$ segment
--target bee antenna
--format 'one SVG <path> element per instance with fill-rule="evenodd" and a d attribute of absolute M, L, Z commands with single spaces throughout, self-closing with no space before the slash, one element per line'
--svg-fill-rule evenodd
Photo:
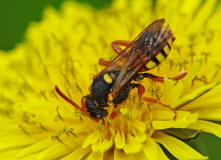
<path fill-rule="evenodd" d="M 69 98 L 62 92 L 61 91 L 58 87 L 59 86 L 55 85 L 55 89 L 57 93 L 58 94 L 69 103 L 75 107 L 77 109 L 83 112 L 82 108 L 80 107 L 73 101 Z"/>

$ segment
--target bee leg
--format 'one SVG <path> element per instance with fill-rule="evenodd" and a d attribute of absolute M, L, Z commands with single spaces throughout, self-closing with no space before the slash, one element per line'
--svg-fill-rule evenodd
<path fill-rule="evenodd" d="M 145 89 L 143 85 L 134 83 L 131 83 L 130 85 L 131 89 L 136 88 L 138 89 L 138 95 L 141 100 L 145 91 Z"/>
<path fill-rule="evenodd" d="M 168 79 L 171 79 L 175 81 L 177 81 L 183 78 L 187 75 L 187 72 L 186 71 L 182 71 L 174 77 Z"/>
<path fill-rule="evenodd" d="M 143 67 L 138 71 L 141 72 L 146 72 L 148 70 L 145 66 Z"/>
<path fill-rule="evenodd" d="M 89 113 L 86 106 L 86 101 L 85 97 L 82 97 L 81 102 L 82 108 L 81 106 L 81 111 L 89 117 L 90 117 Z"/>
<path fill-rule="evenodd" d="M 167 108 L 168 108 L 174 112 L 174 114 L 175 114 L 173 119 L 175 120 L 177 115 L 176 110 L 170 106 L 161 102 L 161 101 L 151 98 L 147 97 L 143 97 L 143 100 L 151 103 L 156 103 L 161 105 Z"/>
<path fill-rule="evenodd" d="M 122 40 L 115 40 L 117 41 L 113 41 L 111 44 L 112 47 L 117 54 L 120 54 L 121 53 L 123 49 L 120 47 L 119 46 L 119 45 L 126 46 L 127 47 L 131 42 L 130 41 Z"/>
<path fill-rule="evenodd" d="M 131 42 L 130 41 L 120 40 L 115 40 L 117 41 L 113 41 L 111 44 L 112 47 L 117 54 L 120 54 L 121 53 L 123 49 L 120 47 L 118 46 L 120 45 L 124 46 L 128 46 Z M 102 58 L 99 59 L 99 64 L 103 66 L 107 66 L 111 61 L 106 61 Z"/>
<path fill-rule="evenodd" d="M 112 120 L 117 116 L 118 112 L 116 111 L 114 111 L 110 114 L 109 119 Z"/>
<path fill-rule="evenodd" d="M 60 96 L 70 104 L 76 108 L 77 109 L 84 113 L 85 115 L 89 116 L 89 114 L 86 108 L 85 101 L 82 97 L 82 105 L 83 107 L 78 106 L 78 105 L 64 94 L 58 87 L 59 86 L 55 86 L 55 90 L 59 96 Z"/>
<path fill-rule="evenodd" d="M 137 81 L 141 80 L 145 78 L 148 78 L 154 81 L 160 82 L 162 83 L 164 82 L 164 78 L 162 77 L 157 76 L 150 73 L 143 73 L 141 74 L 137 74 L 133 80 Z M 183 78 L 187 75 L 187 72 L 183 71 L 182 70 L 179 74 L 174 77 L 168 78 L 171 79 L 175 81 L 177 81 Z"/>
<path fill-rule="evenodd" d="M 104 58 L 100 58 L 99 61 L 99 65 L 106 66 L 112 61 L 106 61 L 102 59 Z"/>
<path fill-rule="evenodd" d="M 108 122 L 106 121 L 104 121 L 104 123 L 107 129 L 107 137 L 110 138 L 111 138 L 111 134 L 112 135 L 110 130 L 110 126 Z"/>

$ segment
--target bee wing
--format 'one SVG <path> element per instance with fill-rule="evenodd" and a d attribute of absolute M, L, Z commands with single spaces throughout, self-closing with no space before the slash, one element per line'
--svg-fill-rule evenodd
<path fill-rule="evenodd" d="M 115 96 L 122 88 L 124 86 L 129 82 L 130 82 L 133 77 L 147 62 L 147 61 L 151 59 L 151 55 L 155 52 L 159 52 L 161 47 L 165 45 L 166 43 L 164 44 L 162 39 L 165 39 L 165 33 L 167 33 L 165 30 L 171 31 L 170 30 L 168 25 L 166 28 L 163 25 L 165 21 L 164 19 L 160 19 L 153 22 L 147 27 L 136 37 L 134 41 L 133 41 L 106 67 L 101 73 L 121 70 L 116 80 L 111 89 L 112 95 Z"/>
<path fill-rule="evenodd" d="M 151 30 L 157 30 L 156 26 L 158 26 L 158 28 L 160 28 L 159 26 L 162 26 L 165 20 L 164 19 L 160 19 L 153 22 L 140 33 L 136 38 L 136 39 L 129 44 L 113 61 L 101 71 L 98 76 L 111 71 L 116 71 L 120 70 L 126 66 L 127 63 L 128 65 L 129 59 L 133 59 L 130 57 L 135 53 L 135 44 L 138 44 L 137 41 L 141 37 L 146 34 L 148 30 L 152 28 L 154 28 Z M 133 63 L 133 60 L 132 61 L 130 60 L 131 63 Z M 142 43 L 141 41 L 140 43 Z M 138 45 L 137 47 L 139 47 Z"/>
<path fill-rule="evenodd" d="M 132 50 L 134 45 L 134 42 L 131 42 L 123 51 L 108 64 L 99 74 L 100 75 L 102 75 L 104 73 L 116 71 L 118 71 L 125 67 L 128 62 L 129 59 L 132 54 L 133 56 L 134 50 Z"/>

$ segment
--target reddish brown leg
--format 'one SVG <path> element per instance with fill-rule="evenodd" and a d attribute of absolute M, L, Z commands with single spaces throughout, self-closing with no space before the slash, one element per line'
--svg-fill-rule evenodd
<path fill-rule="evenodd" d="M 55 89 L 59 96 L 60 96 L 70 104 L 75 107 L 75 108 L 79 110 L 86 115 L 89 116 L 89 112 L 88 114 L 87 110 L 85 106 L 85 103 L 83 103 L 84 99 L 82 99 L 82 105 L 83 107 L 78 106 L 76 103 L 69 98 L 62 92 L 60 90 L 56 85 L 55 88 Z"/>
<path fill-rule="evenodd" d="M 148 70 L 145 66 L 143 67 L 138 71 L 141 72 L 146 72 Z"/>
<path fill-rule="evenodd" d="M 122 40 L 115 40 L 117 41 L 113 41 L 111 44 L 112 47 L 117 54 L 120 54 L 121 53 L 123 49 L 120 47 L 118 46 L 121 45 L 127 47 L 131 42 L 130 41 Z"/>
<path fill-rule="evenodd" d="M 124 46 L 128 46 L 131 42 L 130 41 L 120 40 L 115 40 L 117 41 L 113 41 L 111 44 L 112 47 L 117 54 L 120 54 L 122 51 L 123 50 L 120 46 L 120 45 Z M 99 59 L 99 64 L 103 66 L 107 66 L 111 61 L 106 61 L 102 58 Z"/>
<path fill-rule="evenodd" d="M 183 71 L 182 70 L 179 74 L 174 77 L 168 78 L 173 80 L 176 81 L 177 81 L 183 78 L 187 75 L 187 72 Z M 164 82 L 164 81 L 163 80 L 163 82 Z"/>
<path fill-rule="evenodd" d="M 118 113 L 116 112 L 118 111 L 113 111 L 110 115 L 109 119 L 112 120 L 116 117 Z"/>
<path fill-rule="evenodd" d="M 140 99 L 142 98 L 145 91 L 145 90 L 144 86 L 141 85 L 137 87 L 138 89 L 138 95 Z"/>
<path fill-rule="evenodd" d="M 175 120 L 177 115 L 176 110 L 170 106 L 161 102 L 161 101 L 151 98 L 147 97 L 143 97 L 143 95 L 145 91 L 144 85 L 143 87 L 141 84 L 139 84 L 132 83 L 130 84 L 132 89 L 136 87 L 137 89 L 138 87 L 138 94 L 139 98 L 144 100 L 145 101 L 152 103 L 157 103 L 163 106 L 168 108 L 174 112 L 174 114 L 175 114 L 173 119 Z"/>
<path fill-rule="evenodd" d="M 147 78 L 151 79 L 151 80 L 163 83 L 164 82 L 164 78 L 162 77 L 157 76 L 150 73 L 144 73 L 140 74 L 136 74 L 138 75 L 133 79 L 136 81 L 143 80 L 141 79 Z M 183 78 L 187 75 L 187 72 L 183 71 L 182 70 L 179 74 L 174 77 L 168 78 L 173 80 L 176 81 L 177 81 Z"/>
<path fill-rule="evenodd" d="M 131 83 L 130 85 L 131 89 L 136 88 L 138 89 L 138 95 L 141 100 L 145 91 L 144 85 L 143 87 L 141 84 Z"/>
<path fill-rule="evenodd" d="M 156 103 L 161 105 L 167 108 L 168 108 L 174 112 L 174 114 L 175 114 L 173 119 L 175 120 L 177 115 L 176 110 L 170 106 L 161 102 L 158 100 L 151 98 L 147 97 L 143 97 L 143 100 L 151 103 Z"/>
<path fill-rule="evenodd" d="M 112 61 L 106 61 L 102 59 L 104 58 L 100 58 L 99 61 L 99 65 L 105 66 L 110 65 L 108 64 Z"/>
<path fill-rule="evenodd" d="M 108 138 L 111 138 L 111 134 L 110 127 L 109 123 L 106 121 L 104 123 L 107 129 L 107 134 Z"/>

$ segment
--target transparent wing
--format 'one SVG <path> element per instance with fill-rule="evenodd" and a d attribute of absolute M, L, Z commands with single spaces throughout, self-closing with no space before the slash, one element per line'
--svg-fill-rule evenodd
<path fill-rule="evenodd" d="M 165 21 L 164 19 L 160 19 L 153 22 L 147 27 L 137 36 L 135 40 L 130 43 L 113 61 L 101 71 L 99 75 L 107 72 L 120 70 L 125 67 L 128 62 L 128 61 L 133 54 L 138 51 L 138 50 L 142 44 L 142 41 L 139 39 L 142 38 L 143 40 L 144 36 L 148 33 L 148 30 L 159 30 L 162 26 Z M 151 36 L 150 34 L 149 36 Z"/>
<path fill-rule="evenodd" d="M 120 72 L 116 80 L 111 89 L 112 95 L 115 96 L 126 84 L 130 82 L 135 74 L 156 54 L 161 51 L 162 47 L 165 46 L 168 39 L 172 34 L 171 30 L 170 30 L 169 26 L 164 27 L 163 25 L 165 21 L 164 19 L 160 19 L 153 22 L 147 27 L 137 36 L 135 40 L 130 43 L 109 65 L 103 70 L 100 74 L 107 72 L 120 71 Z"/>

